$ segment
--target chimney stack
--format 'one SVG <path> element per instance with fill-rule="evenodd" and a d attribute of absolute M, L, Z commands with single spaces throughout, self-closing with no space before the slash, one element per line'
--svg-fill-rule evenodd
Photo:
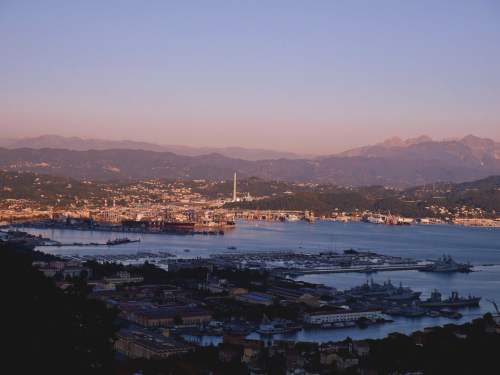
<path fill-rule="evenodd" d="M 233 201 L 237 202 L 235 201 L 237 200 L 236 193 L 236 184 L 237 176 L 235 172 L 234 174 L 234 186 Z"/>

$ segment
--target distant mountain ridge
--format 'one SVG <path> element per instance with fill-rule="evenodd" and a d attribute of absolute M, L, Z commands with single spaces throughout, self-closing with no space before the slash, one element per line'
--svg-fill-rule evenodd
<path fill-rule="evenodd" d="M 218 153 L 227 157 L 248 160 L 254 160 L 279 159 L 283 158 L 290 159 L 306 159 L 315 157 L 317 155 L 301 155 L 291 152 L 282 152 L 273 150 L 259 149 L 249 149 L 241 147 L 214 148 L 210 147 L 192 148 L 193 147 L 174 145 L 161 145 L 153 143 L 127 140 L 119 141 L 115 141 L 93 138 L 71 137 L 64 137 L 56 135 L 42 135 L 8 139 L 0 139 L 0 147 L 4 147 L 10 149 L 27 148 L 40 149 L 44 148 L 63 149 L 78 151 L 120 149 L 142 150 L 160 152 L 171 152 L 185 156 L 198 156 L 213 153 Z"/>
<path fill-rule="evenodd" d="M 383 142 L 372 145 L 352 149 L 331 156 L 348 157 L 360 156 L 369 157 L 378 157 L 400 155 L 411 153 L 422 148 L 410 148 L 411 146 L 423 144 L 432 143 L 432 146 L 426 145 L 433 149 L 446 149 L 450 143 L 456 142 L 466 146 L 472 149 L 474 154 L 478 157 L 486 153 L 494 157 L 500 158 L 500 144 L 488 138 L 482 138 L 471 135 L 461 138 L 457 137 L 444 139 L 440 141 L 434 141 L 426 134 L 416 138 L 411 138 L 404 141 L 396 136 Z M 406 150 L 402 149 L 409 148 Z"/>
<path fill-rule="evenodd" d="M 442 181 L 466 182 L 483 178 L 500 173 L 500 160 L 492 159 L 486 163 L 473 156 L 470 148 L 456 142 L 450 142 L 452 152 L 431 152 L 427 158 L 417 154 L 400 155 L 391 157 L 330 157 L 319 160 L 297 160 L 285 159 L 252 161 L 230 158 L 216 153 L 193 157 L 173 154 L 175 153 L 125 149 L 77 151 L 57 149 L 34 149 L 26 148 L 9 150 L 5 148 L 0 148 L 0 169 L 11 171 L 26 171 L 51 174 L 83 180 L 104 181 L 118 179 L 148 179 L 161 178 L 184 179 L 202 179 L 214 181 L 230 180 L 236 171 L 240 177 L 254 176 L 268 180 L 282 179 L 294 182 L 307 183 L 328 183 L 347 186 L 380 185 L 394 187 L 407 187 L 431 182 Z"/>

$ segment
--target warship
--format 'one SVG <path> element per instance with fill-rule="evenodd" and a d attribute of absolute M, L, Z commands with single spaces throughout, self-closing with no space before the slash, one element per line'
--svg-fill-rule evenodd
<path fill-rule="evenodd" d="M 454 261 L 450 255 L 443 255 L 442 259 L 440 258 L 436 261 L 431 264 L 426 265 L 425 267 L 420 269 L 420 271 L 435 272 L 470 272 L 473 267 L 470 262 L 466 263 L 458 263 Z"/>
<path fill-rule="evenodd" d="M 367 282 L 360 286 L 353 287 L 349 290 L 351 294 L 356 294 L 360 295 L 364 297 L 369 297 L 378 298 L 386 300 L 410 300 L 417 299 L 421 296 L 421 292 L 414 292 L 408 287 L 403 287 L 401 283 L 399 287 L 397 287 L 392 284 L 390 279 L 382 284 L 375 283 L 372 278 L 370 283 Z"/>
<path fill-rule="evenodd" d="M 420 306 L 425 307 L 437 307 L 460 306 L 469 306 L 478 305 L 482 297 L 474 297 L 469 294 L 468 298 L 460 297 L 456 291 L 452 291 L 451 296 L 443 301 L 442 298 L 442 294 L 435 289 L 430 298 L 420 302 Z"/>

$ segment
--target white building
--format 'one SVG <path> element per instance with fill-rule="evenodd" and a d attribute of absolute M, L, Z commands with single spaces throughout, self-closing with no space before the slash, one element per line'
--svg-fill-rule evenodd
<path fill-rule="evenodd" d="M 328 311 L 324 311 L 305 313 L 303 317 L 303 322 L 311 324 L 321 324 L 325 323 L 346 322 L 354 321 L 358 320 L 363 317 L 371 320 L 380 318 L 381 311 L 373 308 L 368 309 L 356 309 L 348 310 Z"/>

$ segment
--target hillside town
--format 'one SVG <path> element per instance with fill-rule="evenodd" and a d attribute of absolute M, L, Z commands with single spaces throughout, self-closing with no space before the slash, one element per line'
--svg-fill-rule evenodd
<path fill-rule="evenodd" d="M 192 374 L 217 373 L 217 369 L 227 372 L 253 374 L 319 375 L 334 373 L 378 374 L 382 366 L 376 359 L 385 354 L 380 344 L 394 342 L 414 350 L 444 337 L 453 345 L 458 347 L 472 337 L 500 334 L 500 316 L 477 318 L 466 324 L 449 323 L 442 326 L 432 326 L 406 334 L 395 332 L 388 333 L 387 339 L 347 339 L 340 341 L 296 341 L 272 338 L 274 334 L 316 328 L 337 330 L 347 327 L 364 327 L 375 324 L 390 324 L 390 320 L 381 319 L 382 309 L 365 302 L 357 292 L 339 290 L 333 286 L 296 282 L 283 278 L 270 276 L 264 271 L 250 268 L 225 270 L 223 265 L 201 260 L 178 260 L 172 268 L 159 274 L 157 268 L 150 264 L 131 264 L 126 266 L 115 263 L 80 262 L 57 259 L 35 261 L 31 264 L 52 280 L 59 289 L 68 290 L 76 280 L 82 279 L 92 288 L 87 298 L 101 301 L 118 312 L 117 322 L 123 326 L 117 333 L 114 347 L 123 367 L 137 365 L 136 359 L 146 359 L 153 362 L 139 362 L 144 371 L 158 361 L 176 358 L 178 366 L 193 369 Z M 384 367 L 383 373 L 421 375 L 428 371 L 423 363 L 400 363 L 394 362 L 388 373 Z M 202 346 L 190 337 L 219 337 L 218 345 Z M 203 362 L 190 363 L 191 353 L 203 351 Z M 265 333 L 269 339 L 247 337 L 253 332 Z"/>

